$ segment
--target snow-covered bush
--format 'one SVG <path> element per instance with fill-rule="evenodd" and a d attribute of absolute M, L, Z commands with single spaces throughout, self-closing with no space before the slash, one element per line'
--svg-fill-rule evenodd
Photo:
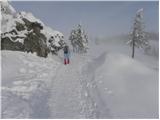
<path fill-rule="evenodd" d="M 49 48 L 52 53 L 55 54 L 61 49 L 63 48 L 66 43 L 64 42 L 64 38 L 63 34 L 57 31 L 52 32 L 55 34 L 53 35 L 52 33 L 51 38 L 50 36 L 48 43 L 49 41 L 48 45 L 49 43 Z"/>

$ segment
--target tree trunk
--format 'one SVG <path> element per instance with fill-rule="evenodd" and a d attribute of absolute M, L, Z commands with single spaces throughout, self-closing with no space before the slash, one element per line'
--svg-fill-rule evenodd
<path fill-rule="evenodd" d="M 134 58 L 135 47 L 135 43 L 133 42 L 135 42 L 133 38 L 133 40 L 132 51 L 132 58 Z"/>

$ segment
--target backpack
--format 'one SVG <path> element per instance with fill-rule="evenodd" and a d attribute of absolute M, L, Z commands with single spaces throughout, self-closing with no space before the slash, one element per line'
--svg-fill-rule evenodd
<path fill-rule="evenodd" d="M 68 46 L 65 46 L 64 49 L 64 53 L 68 53 Z"/>

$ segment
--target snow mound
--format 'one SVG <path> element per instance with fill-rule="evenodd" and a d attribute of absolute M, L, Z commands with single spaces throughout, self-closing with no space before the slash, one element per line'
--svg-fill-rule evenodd
<path fill-rule="evenodd" d="M 129 57 L 121 54 L 111 53 L 106 55 L 103 65 L 102 65 L 97 69 L 96 73 L 96 77 L 95 79 L 99 81 L 103 81 L 98 85 L 101 92 L 106 100 L 112 115 L 116 118 L 158 118 L 158 72 L 156 71 Z M 102 58 L 99 58 L 96 62 L 101 61 Z M 107 88 L 107 90 L 103 89 Z"/>

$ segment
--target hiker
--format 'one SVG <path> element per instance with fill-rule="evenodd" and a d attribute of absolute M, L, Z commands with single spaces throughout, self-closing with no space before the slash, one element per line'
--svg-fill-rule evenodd
<path fill-rule="evenodd" d="M 69 46 L 65 45 L 63 49 L 64 53 L 64 63 L 65 65 L 70 63 L 70 62 L 69 58 L 70 54 Z"/>

